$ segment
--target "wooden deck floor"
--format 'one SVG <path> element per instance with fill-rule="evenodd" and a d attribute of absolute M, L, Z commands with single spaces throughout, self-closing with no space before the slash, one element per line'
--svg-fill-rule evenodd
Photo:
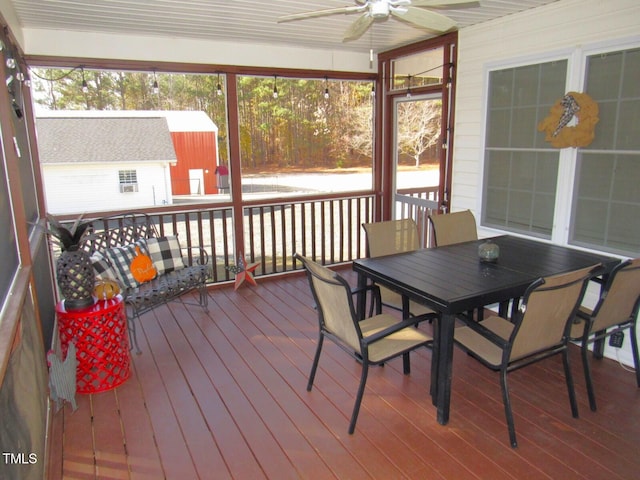
<path fill-rule="evenodd" d="M 431 352 L 425 348 L 412 356 L 412 375 L 402 376 L 401 359 L 371 370 L 355 434 L 346 434 L 360 371 L 359 365 L 330 343 L 326 343 L 313 391 L 305 389 L 316 341 L 317 320 L 306 278 L 298 274 L 281 279 L 259 281 L 258 286 L 210 290 L 210 313 L 176 302 L 144 315 L 139 337 L 143 354 L 133 356 L 131 379 L 116 389 L 98 394 L 77 396 L 79 408 L 73 414 L 68 406 L 54 414 L 49 479 L 281 479 L 516 479 L 637 479 L 640 471 L 640 390 L 635 386 L 634 375 L 610 360 L 594 361 L 593 369 L 599 407 L 597 414 L 589 411 L 577 348 L 571 351 L 581 418 L 572 419 L 559 357 L 513 373 L 510 378 L 519 448 L 510 449 L 497 376 L 457 349 L 454 353 L 453 385 L 450 424 L 439 426 L 428 392 Z M 352 272 L 345 270 L 344 274 L 355 283 Z"/>

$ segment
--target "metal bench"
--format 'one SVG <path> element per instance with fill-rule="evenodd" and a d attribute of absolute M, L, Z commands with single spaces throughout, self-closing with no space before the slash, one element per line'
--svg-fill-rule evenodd
<path fill-rule="evenodd" d="M 191 247 L 192 253 L 183 257 L 186 267 L 158 275 L 155 279 L 133 288 L 123 288 L 122 293 L 126 305 L 130 336 L 137 353 L 141 353 L 137 340 L 136 325 L 141 315 L 184 294 L 196 290 L 198 291 L 198 305 L 208 312 L 208 301 L 206 282 L 210 275 L 208 262 L 209 258 L 208 253 L 200 247 Z M 130 245 L 141 239 L 160 238 L 157 227 L 149 215 L 140 213 L 133 213 L 122 216 L 105 217 L 93 220 L 90 233 L 85 236 L 80 244 L 80 248 L 92 255 L 97 251 L 104 255 L 107 249 Z"/>

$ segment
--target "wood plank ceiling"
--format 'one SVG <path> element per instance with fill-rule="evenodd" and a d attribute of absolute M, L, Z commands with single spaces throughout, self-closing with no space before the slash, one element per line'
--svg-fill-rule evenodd
<path fill-rule="evenodd" d="M 337 8 L 357 4 L 354 0 L 102 0 L 9 0 L 15 9 L 16 18 L 24 29 L 45 29 L 139 35 L 143 36 L 189 38 L 202 40 L 297 46 L 365 52 L 372 48 L 376 53 L 438 35 L 433 32 L 416 28 L 394 18 L 375 23 L 359 40 L 343 43 L 342 39 L 347 28 L 359 14 L 340 14 L 285 23 L 277 23 L 278 16 L 330 8 Z M 481 6 L 463 9 L 450 8 L 440 11 L 456 21 L 459 29 L 489 20 L 551 3 L 558 0 L 481 0 Z"/>

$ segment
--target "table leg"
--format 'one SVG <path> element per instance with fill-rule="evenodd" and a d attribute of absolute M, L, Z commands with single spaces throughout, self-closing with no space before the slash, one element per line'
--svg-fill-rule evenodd
<path fill-rule="evenodd" d="M 356 312 L 358 319 L 363 320 L 366 316 L 366 292 L 365 288 L 367 285 L 367 277 L 359 272 L 358 274 L 358 286 L 359 290 L 357 294 L 356 305 Z"/>
<path fill-rule="evenodd" d="M 442 425 L 446 425 L 449 420 L 449 414 L 451 389 L 453 351 L 453 341 L 455 321 L 455 315 L 449 314 L 442 314 L 439 320 L 439 324 L 437 330 L 437 363 L 436 396 L 437 418 L 438 422 Z"/>
<path fill-rule="evenodd" d="M 594 358 L 601 359 L 604 357 L 605 342 L 604 338 L 599 338 L 601 339 L 596 340 L 593 345 L 593 352 Z M 602 331 L 595 332 L 596 336 L 603 335 L 607 331 L 605 330 L 600 330 Z"/>
<path fill-rule="evenodd" d="M 605 342 L 605 338 L 600 338 L 594 341 L 593 348 L 593 352 L 594 358 L 601 359 L 604 357 Z M 609 275 L 603 275 L 601 279 L 593 278 L 592 277 L 592 281 L 600 284 L 600 295 L 602 295 L 606 285 Z M 595 332 L 596 337 L 606 334 L 606 330 L 607 329 Z"/>
<path fill-rule="evenodd" d="M 439 353 L 439 335 L 441 318 L 437 318 L 433 324 L 433 339 L 431 369 L 430 396 L 431 395 L 433 405 L 437 406 L 438 379 Z"/>

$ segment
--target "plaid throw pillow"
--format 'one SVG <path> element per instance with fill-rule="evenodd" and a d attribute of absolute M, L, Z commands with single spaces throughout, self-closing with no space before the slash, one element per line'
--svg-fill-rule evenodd
<path fill-rule="evenodd" d="M 168 237 L 153 238 L 147 239 L 147 249 L 155 267 L 159 275 L 165 273 L 167 273 L 184 268 L 185 266 L 177 236 L 166 236 Z"/>
<path fill-rule="evenodd" d="M 141 252 L 147 254 L 146 243 L 144 240 L 139 240 L 132 244 L 126 245 L 126 246 L 110 248 L 105 251 L 106 258 L 108 259 L 116 274 L 117 278 L 125 288 L 130 288 L 137 287 L 139 284 L 132 274 L 130 266 L 133 259 L 136 255 L 135 246 L 140 247 Z"/>
<path fill-rule="evenodd" d="M 95 274 L 96 278 L 101 280 L 108 279 L 117 280 L 117 276 L 107 258 L 106 258 L 99 252 L 95 252 L 91 257 L 92 264 Z"/>

